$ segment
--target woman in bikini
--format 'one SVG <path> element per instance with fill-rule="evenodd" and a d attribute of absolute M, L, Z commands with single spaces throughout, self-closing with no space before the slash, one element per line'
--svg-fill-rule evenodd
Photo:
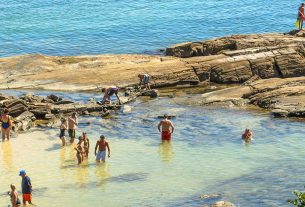
<path fill-rule="evenodd" d="M 12 126 L 11 117 L 7 114 L 9 113 L 8 109 L 5 109 L 4 112 L 3 116 L 2 114 L 0 119 L 2 123 L 1 125 L 2 139 L 4 142 L 6 136 L 8 141 L 10 138 L 10 131 Z"/>

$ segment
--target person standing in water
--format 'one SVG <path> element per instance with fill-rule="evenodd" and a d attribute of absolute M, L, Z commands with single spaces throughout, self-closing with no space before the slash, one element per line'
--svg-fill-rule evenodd
<path fill-rule="evenodd" d="M 169 120 L 168 119 L 168 115 L 166 114 L 165 113 L 164 118 L 158 125 L 158 129 L 160 133 L 161 131 L 160 127 L 161 128 L 162 126 L 162 130 L 161 137 L 162 141 L 170 141 L 171 139 L 171 135 L 174 131 L 174 127 L 171 121 Z"/>
<path fill-rule="evenodd" d="M 84 151 L 82 145 L 83 141 L 83 137 L 81 135 L 79 138 L 79 143 L 78 141 L 76 148 L 75 146 L 77 161 L 78 159 L 78 164 L 79 166 L 82 162 L 84 157 L 83 153 L 84 155 Z"/>
<path fill-rule="evenodd" d="M 75 138 L 75 131 L 77 127 L 78 123 L 77 116 L 76 112 L 74 112 L 71 117 L 68 118 L 68 130 L 70 139 L 70 143 L 73 143 Z"/>
<path fill-rule="evenodd" d="M 84 150 L 84 157 L 88 158 L 90 145 L 89 139 L 86 132 L 83 132 L 83 136 Z"/>
<path fill-rule="evenodd" d="M 12 125 L 11 117 L 8 115 L 9 113 L 8 109 L 5 109 L 3 115 L 1 115 L 1 119 L 0 117 L 2 123 L 1 126 L 2 137 L 2 141 L 6 141 L 5 140 L 6 137 L 8 141 L 10 138 L 10 132 Z"/>
<path fill-rule="evenodd" d="M 19 174 L 22 178 L 22 182 L 21 187 L 22 185 L 22 191 L 23 205 L 26 205 L 26 202 L 29 202 L 27 203 L 32 204 L 32 186 L 30 178 L 28 177 L 25 170 L 21 170 Z"/>
<path fill-rule="evenodd" d="M 21 203 L 18 197 L 18 193 L 16 189 L 16 186 L 13 184 L 10 185 L 11 191 L 9 193 L 12 206 L 13 207 L 19 207 Z"/>
<path fill-rule="evenodd" d="M 105 162 L 106 160 L 106 148 L 108 151 L 108 158 L 110 158 L 110 149 L 109 145 L 107 141 L 105 141 L 105 137 L 106 136 L 102 135 L 100 136 L 100 140 L 98 140 L 95 147 L 95 151 L 96 161 L 99 162 L 102 160 L 102 162 Z M 98 148 L 98 153 L 96 152 L 97 150 Z"/>
<path fill-rule="evenodd" d="M 60 136 L 59 136 L 62 141 L 62 146 L 65 146 L 66 144 L 66 140 L 65 135 L 67 128 L 67 120 L 64 118 L 62 118 L 60 128 Z"/>
<path fill-rule="evenodd" d="M 102 88 L 102 91 L 104 94 L 102 101 L 103 104 L 107 103 L 111 104 L 111 96 L 114 95 L 116 96 L 119 103 L 120 105 L 121 103 L 120 99 L 118 95 L 119 89 L 117 86 L 112 86 L 108 88 Z"/>
<path fill-rule="evenodd" d="M 304 11 L 304 5 L 305 5 L 303 2 L 298 9 L 298 18 L 299 26 L 299 30 L 302 30 L 303 26 L 303 22 L 305 18 Z"/>
<path fill-rule="evenodd" d="M 139 86 L 141 90 L 141 85 L 143 84 L 145 86 L 146 90 L 150 90 L 150 86 L 149 82 L 150 80 L 150 76 L 147 74 L 139 74 L 138 76 L 140 80 Z"/>

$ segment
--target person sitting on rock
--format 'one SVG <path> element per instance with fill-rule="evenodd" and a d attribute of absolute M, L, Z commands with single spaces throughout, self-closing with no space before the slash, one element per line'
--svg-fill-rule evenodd
<path fill-rule="evenodd" d="M 150 80 L 150 76 L 147 74 L 139 74 L 138 76 L 140 80 L 139 87 L 141 90 L 141 85 L 143 84 L 145 86 L 146 90 L 150 90 L 150 86 L 149 82 Z"/>
<path fill-rule="evenodd" d="M 8 141 L 10 138 L 10 131 L 12 127 L 12 122 L 11 117 L 7 114 L 9 114 L 9 110 L 7 109 L 5 109 L 3 115 L 1 115 L 0 121 L 2 122 L 1 127 L 2 137 L 2 141 L 6 141 L 5 140 L 6 137 Z"/>
<path fill-rule="evenodd" d="M 102 88 L 102 92 L 104 92 L 104 96 L 102 102 L 103 104 L 107 103 L 111 104 L 111 96 L 114 95 L 116 96 L 119 102 L 120 105 L 121 103 L 119 96 L 118 97 L 119 88 L 115 86 L 112 86 L 108 88 Z"/>
<path fill-rule="evenodd" d="M 302 30 L 303 24 L 304 18 L 305 20 L 304 9 L 304 5 L 305 5 L 303 2 L 298 9 L 298 18 L 299 26 L 299 30 Z"/>
<path fill-rule="evenodd" d="M 253 133 L 249 130 L 251 129 L 246 128 L 243 134 L 242 135 L 242 139 L 246 141 L 246 142 L 250 142 L 252 140 L 253 136 Z"/>

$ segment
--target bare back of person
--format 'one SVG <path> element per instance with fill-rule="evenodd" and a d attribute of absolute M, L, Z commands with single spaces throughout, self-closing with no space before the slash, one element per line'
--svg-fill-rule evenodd
<path fill-rule="evenodd" d="M 70 117 L 69 117 L 68 121 L 68 125 L 69 129 L 76 129 L 76 125 L 77 121 L 76 118 Z"/>
<path fill-rule="evenodd" d="M 99 151 L 105 151 L 108 144 L 108 142 L 106 141 L 102 141 L 100 140 L 98 141 Z"/>
<path fill-rule="evenodd" d="M 161 124 L 162 130 L 163 131 L 170 131 L 170 128 L 172 125 L 171 121 L 167 120 L 169 119 L 166 119 L 162 120 L 160 124 Z"/>

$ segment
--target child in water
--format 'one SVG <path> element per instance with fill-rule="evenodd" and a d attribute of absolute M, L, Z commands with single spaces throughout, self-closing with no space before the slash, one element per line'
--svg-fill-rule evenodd
<path fill-rule="evenodd" d="M 79 139 L 79 141 L 76 147 L 75 148 L 76 152 L 77 150 L 76 156 L 78 161 L 78 165 L 80 165 L 82 163 L 83 159 L 83 152 L 84 154 L 83 149 L 83 147 L 81 145 L 83 141 L 82 136 L 80 136 Z"/>
<path fill-rule="evenodd" d="M 18 207 L 22 204 L 21 203 L 18 197 L 18 193 L 14 184 L 11 184 L 10 186 L 11 190 L 12 191 L 8 192 L 10 196 L 12 207 Z"/>
<path fill-rule="evenodd" d="M 87 158 L 88 158 L 89 150 L 90 146 L 89 139 L 86 132 L 83 132 L 83 136 L 84 150 L 84 157 Z"/>
<path fill-rule="evenodd" d="M 60 128 L 60 136 L 59 136 L 62 142 L 62 146 L 65 146 L 66 144 L 65 131 L 66 133 L 67 127 L 67 120 L 64 118 L 62 118 Z"/>

